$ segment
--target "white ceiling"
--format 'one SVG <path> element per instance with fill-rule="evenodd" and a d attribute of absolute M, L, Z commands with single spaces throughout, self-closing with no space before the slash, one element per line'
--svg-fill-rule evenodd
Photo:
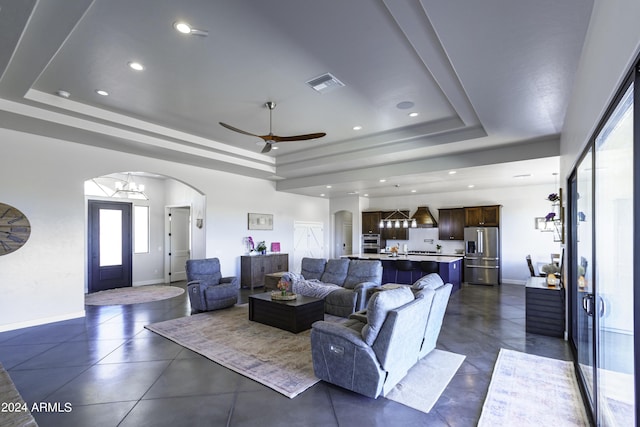
<path fill-rule="evenodd" d="M 276 181 L 279 190 L 311 195 L 339 196 L 355 192 L 375 197 L 413 190 L 424 193 L 461 190 L 474 183 L 476 188 L 555 182 L 558 168 L 559 138 L 592 7 L 593 0 L 484 0 L 421 0 L 283 0 L 267 2 L 258 0 L 94 0 L 0 1 L 0 126 Z M 327 136 L 316 140 L 281 143 L 267 155 L 261 154 L 262 140 L 227 130 L 217 123 L 224 122 L 253 134 L 267 134 L 270 128 L 266 100 L 278 103 L 273 113 L 273 132 L 282 136 L 326 131 Z M 346 85 L 320 95 L 305 82 L 328 71 Z M 179 34 L 172 26 L 180 20 L 209 33 L 207 37 Z M 138 60 L 146 69 L 137 73 L 126 65 Z M 411 109 L 397 108 L 402 101 L 415 104 Z M 97 88 L 110 92 L 107 98 L 96 93 Z M 69 99 L 56 95 L 61 90 L 70 93 Z M 531 178 L 513 179 L 529 173 Z"/>

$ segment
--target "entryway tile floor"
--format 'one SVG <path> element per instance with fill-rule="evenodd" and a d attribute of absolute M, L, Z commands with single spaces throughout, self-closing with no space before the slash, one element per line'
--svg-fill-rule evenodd
<path fill-rule="evenodd" d="M 525 286 L 503 284 L 499 287 L 463 285 L 462 289 L 451 296 L 437 348 L 466 355 L 465 361 L 430 413 L 425 414 L 381 397 L 373 400 L 323 382 L 317 384 L 294 399 L 288 398 L 145 329 L 146 324 L 190 315 L 188 295 L 151 303 L 121 306 L 87 306 L 85 318 L 0 333 L 0 360 L 28 405 L 41 402 L 60 403 L 61 412 L 34 412 L 34 416 L 39 426 L 154 426 L 323 426 L 475 426 L 479 418 L 499 349 L 504 348 L 565 360 L 572 360 L 568 343 L 561 339 L 525 333 Z M 240 301 L 245 302 L 250 291 L 242 289 Z M 71 403 L 69 412 L 64 412 L 66 402 Z M 173 286 L 186 286 L 183 281 Z"/>

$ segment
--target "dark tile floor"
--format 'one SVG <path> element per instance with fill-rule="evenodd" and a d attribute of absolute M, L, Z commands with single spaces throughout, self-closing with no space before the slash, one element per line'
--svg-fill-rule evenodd
<path fill-rule="evenodd" d="M 534 354 L 566 360 L 571 358 L 569 347 L 564 340 L 525 333 L 524 287 L 513 285 L 491 287 L 466 285 L 451 297 L 437 348 L 466 355 L 466 360 L 431 412 L 424 414 L 381 397 L 373 400 L 321 382 L 292 400 L 145 329 L 146 324 L 188 315 L 190 311 L 186 295 L 159 302 L 125 306 L 87 307 L 86 318 L 0 333 L 0 361 L 9 372 L 18 389 L 29 406 L 34 402 L 49 402 L 70 403 L 70 412 L 33 414 L 40 426 L 254 426 L 475 426 L 479 417 L 498 352 L 502 347 Z M 242 290 L 241 298 L 245 303 L 249 290 Z"/>

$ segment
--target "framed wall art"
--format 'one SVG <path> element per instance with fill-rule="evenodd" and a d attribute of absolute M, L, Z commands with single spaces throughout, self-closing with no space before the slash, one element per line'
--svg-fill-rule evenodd
<path fill-rule="evenodd" d="M 273 230 L 273 214 L 248 213 L 248 230 Z"/>

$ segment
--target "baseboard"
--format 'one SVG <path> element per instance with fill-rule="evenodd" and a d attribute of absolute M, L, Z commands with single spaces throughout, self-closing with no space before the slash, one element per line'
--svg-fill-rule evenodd
<path fill-rule="evenodd" d="M 134 282 L 133 281 L 132 286 L 140 286 L 151 285 L 164 284 L 168 284 L 163 280 L 165 279 L 156 279 L 154 280 L 150 280 Z"/>
<path fill-rule="evenodd" d="M 509 279 L 505 280 L 502 280 L 501 284 L 511 284 L 524 286 L 526 285 L 526 281 L 514 280 Z"/>
<path fill-rule="evenodd" d="M 79 311 L 81 312 L 70 313 L 62 315 L 36 319 L 28 321 L 8 324 L 4 325 L 0 325 L 0 332 L 4 332 L 19 329 L 62 321 L 83 317 L 85 317 L 85 310 Z"/>

